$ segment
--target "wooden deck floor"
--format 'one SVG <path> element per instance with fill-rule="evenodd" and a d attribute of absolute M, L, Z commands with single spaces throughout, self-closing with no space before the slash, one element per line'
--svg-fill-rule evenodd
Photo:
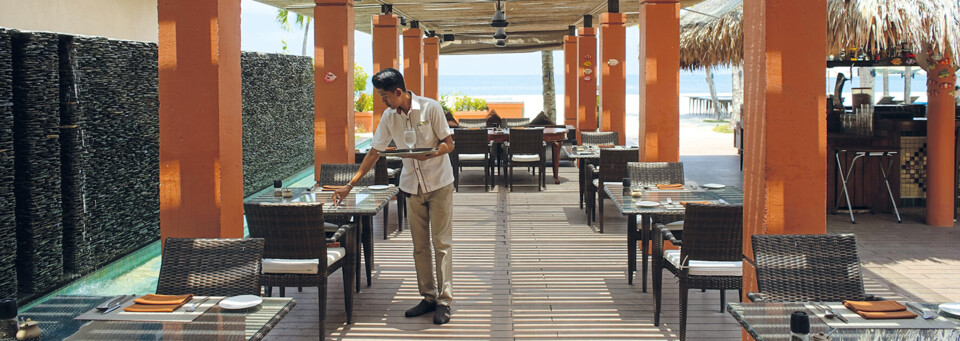
<path fill-rule="evenodd" d="M 607 207 L 607 223 L 604 235 L 587 226 L 584 214 L 578 207 L 576 168 L 562 167 L 560 185 L 549 184 L 544 192 L 537 192 L 532 177 L 517 168 L 517 180 L 529 184 L 510 193 L 500 185 L 493 191 L 484 193 L 480 169 L 467 171 L 462 183 L 482 186 L 464 185 L 454 197 L 454 292 L 453 317 L 450 323 L 440 326 L 432 324 L 432 314 L 406 319 L 402 313 L 419 302 L 408 228 L 397 234 L 395 208 L 391 209 L 388 240 L 381 240 L 382 217 L 375 218 L 376 267 L 372 287 L 364 287 L 355 298 L 354 322 L 347 326 L 343 306 L 342 282 L 338 274 L 332 279 L 328 296 L 326 338 L 344 340 L 387 339 L 421 340 L 426 339 L 631 339 L 668 340 L 677 338 L 676 327 L 678 323 L 677 287 L 671 275 L 664 275 L 664 310 L 660 327 L 653 325 L 653 292 L 642 293 L 639 283 L 628 285 L 625 275 L 626 263 L 625 220 L 611 203 Z M 960 300 L 956 283 L 960 283 L 960 258 L 952 247 L 959 240 L 953 229 L 937 229 L 915 224 L 890 224 L 886 216 L 864 216 L 856 226 L 845 222 L 842 216 L 828 216 L 831 232 L 856 232 L 860 239 L 869 292 L 895 298 L 905 297 L 929 301 Z M 720 311 L 719 291 L 690 291 L 688 334 L 690 340 L 740 340 L 740 326 L 726 313 Z M 318 339 L 318 309 L 316 288 L 304 288 L 302 294 L 290 289 L 298 305 L 269 335 L 270 340 Z M 929 242 L 938 247 L 935 260 L 927 259 Z M 737 291 L 729 291 L 727 299 L 736 299 Z"/>

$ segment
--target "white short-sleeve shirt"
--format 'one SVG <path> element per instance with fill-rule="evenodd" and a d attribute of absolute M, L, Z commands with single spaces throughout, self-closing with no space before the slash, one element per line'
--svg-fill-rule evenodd
<path fill-rule="evenodd" d="M 378 151 L 385 151 L 392 139 L 399 148 L 408 148 L 403 141 L 404 132 L 409 129 L 414 130 L 417 136 L 414 148 L 436 148 L 441 141 L 451 134 L 451 132 L 439 102 L 429 98 L 418 96 L 408 90 L 411 97 L 411 107 L 408 114 L 400 114 L 394 109 L 388 108 L 383 112 L 381 120 L 372 139 L 371 147 Z M 403 159 L 403 169 L 399 182 L 400 189 L 407 193 L 418 194 L 418 187 L 422 193 L 431 192 L 453 183 L 454 179 L 450 157 L 446 154 L 423 161 L 407 158 Z"/>

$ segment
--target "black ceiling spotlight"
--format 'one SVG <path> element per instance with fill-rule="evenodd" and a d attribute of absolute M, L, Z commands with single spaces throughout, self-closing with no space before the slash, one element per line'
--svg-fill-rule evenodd
<path fill-rule="evenodd" d="M 412 29 L 416 29 L 420 28 L 419 23 L 420 22 L 416 20 L 412 20 L 410 23 L 410 28 Z"/>
<path fill-rule="evenodd" d="M 505 47 L 506 43 L 504 39 L 498 39 L 496 42 L 495 46 L 500 47 Z"/>
<path fill-rule="evenodd" d="M 442 36 L 442 40 L 443 42 L 454 41 L 455 39 L 455 35 L 453 34 L 443 34 Z"/>
<path fill-rule="evenodd" d="M 381 13 L 384 14 L 392 14 L 392 5 L 388 4 L 384 4 L 382 5 L 381 6 Z"/>
<path fill-rule="evenodd" d="M 609 0 L 608 3 L 608 12 L 611 13 L 619 13 L 619 8 L 620 10 L 619 4 L 620 0 Z"/>
<path fill-rule="evenodd" d="M 501 28 L 498 28 L 496 32 L 493 36 L 493 38 L 500 40 L 502 40 L 507 38 L 504 28 L 500 27 Z"/>
<path fill-rule="evenodd" d="M 505 27 L 509 25 L 506 19 L 505 12 L 501 9 L 500 0 L 497 1 L 496 11 L 494 15 L 490 25 L 493 27 Z"/>
<path fill-rule="evenodd" d="M 592 22 L 593 16 L 591 15 L 584 15 L 583 19 L 584 27 L 592 27 Z"/>
<path fill-rule="evenodd" d="M 577 30 L 575 25 L 569 25 L 568 28 L 568 36 L 576 36 L 576 34 Z"/>

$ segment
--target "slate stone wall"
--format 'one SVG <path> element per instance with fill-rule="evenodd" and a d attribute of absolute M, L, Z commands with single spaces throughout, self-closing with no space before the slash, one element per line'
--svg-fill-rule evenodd
<path fill-rule="evenodd" d="M 314 140 L 313 134 L 314 112 L 313 100 L 314 92 L 313 65 L 310 57 L 244 52 L 241 56 L 243 115 L 243 142 L 244 196 L 248 196 L 266 187 L 272 186 L 274 180 L 287 177 L 313 164 L 314 160 L 313 148 Z"/>
<path fill-rule="evenodd" d="M 11 37 L 8 31 L 0 28 L 0 298 L 15 297 L 17 290 L 16 254 L 17 249 L 15 213 L 14 182 L 13 113 L 12 49 Z"/>

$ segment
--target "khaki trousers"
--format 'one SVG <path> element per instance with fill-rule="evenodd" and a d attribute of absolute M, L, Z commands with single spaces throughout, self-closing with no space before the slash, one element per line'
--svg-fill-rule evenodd
<path fill-rule="evenodd" d="M 452 200 L 454 189 L 451 184 L 432 192 L 412 194 L 406 199 L 408 211 L 408 217 L 414 248 L 414 259 L 417 276 L 419 291 L 426 301 L 446 305 L 450 305 L 452 301 Z M 434 253 L 436 272 L 436 280 L 434 279 L 433 262 L 431 255 L 431 238 Z M 439 291 L 436 284 L 439 283 Z"/>

